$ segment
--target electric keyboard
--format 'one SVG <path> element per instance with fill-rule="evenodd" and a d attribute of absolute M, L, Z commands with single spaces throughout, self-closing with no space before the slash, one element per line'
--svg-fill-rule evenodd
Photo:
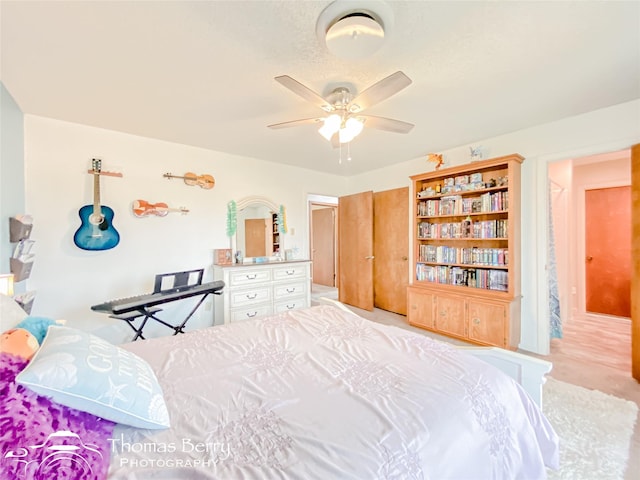
<path fill-rule="evenodd" d="M 113 300 L 92 306 L 91 309 L 95 311 L 117 315 L 125 314 L 134 311 L 138 311 L 142 308 L 148 308 L 157 305 L 184 299 L 193 296 L 220 292 L 224 286 L 224 282 L 220 281 L 216 281 L 198 285 L 179 287 L 174 289 Z"/>

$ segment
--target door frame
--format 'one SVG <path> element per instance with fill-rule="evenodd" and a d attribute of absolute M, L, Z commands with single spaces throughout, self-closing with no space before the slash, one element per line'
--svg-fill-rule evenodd
<path fill-rule="evenodd" d="M 313 258 L 312 252 L 313 246 L 312 206 L 333 207 L 335 213 L 334 232 L 334 258 L 335 284 L 336 288 L 339 288 L 339 265 L 337 251 L 338 253 L 338 234 L 337 230 L 338 218 L 338 197 L 336 196 L 321 195 L 315 194 L 307 194 L 307 224 L 309 252 L 309 259 Z M 311 286 L 313 283 L 313 278 L 311 278 Z"/>
<path fill-rule="evenodd" d="M 337 225 L 338 219 L 338 210 L 337 205 L 312 201 L 308 201 L 309 223 L 309 257 L 312 261 L 314 257 L 313 250 L 314 250 L 313 237 L 313 210 L 318 210 L 313 207 L 331 208 L 334 216 L 333 241 L 334 250 L 333 254 L 334 280 L 335 288 L 338 288 L 339 275 L 338 270 L 338 255 L 337 257 L 338 245 Z M 312 284 L 313 282 L 313 274 L 312 276 Z M 312 266 L 312 272 L 313 270 L 313 264 Z"/>
<path fill-rule="evenodd" d="M 526 157 L 523 168 L 531 182 L 523 182 L 522 195 L 530 195 L 538 202 L 523 202 L 523 208 L 528 205 L 529 210 L 523 213 L 522 220 L 535 221 L 535 235 L 530 238 L 522 237 L 522 251 L 530 251 L 535 253 L 530 262 L 523 261 L 522 270 L 531 269 L 531 282 L 535 283 L 536 298 L 530 299 L 523 298 L 522 305 L 523 319 L 535 318 L 535 337 L 530 345 L 526 345 L 526 349 L 541 355 L 548 355 L 550 351 L 549 298 L 548 300 L 549 280 L 547 267 L 548 263 L 548 236 L 550 201 L 548 193 L 550 184 L 548 168 L 548 163 L 626 150 L 638 143 L 637 138 L 627 138 L 604 144 L 594 145 L 586 148 L 536 156 Z M 534 334 L 533 327 L 529 333 Z M 523 315 L 526 310 L 528 315 Z"/>

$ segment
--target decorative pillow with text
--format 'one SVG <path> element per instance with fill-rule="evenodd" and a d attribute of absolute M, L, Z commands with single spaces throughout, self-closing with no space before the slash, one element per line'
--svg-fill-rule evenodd
<path fill-rule="evenodd" d="M 147 362 L 138 356 L 87 332 L 67 327 L 51 326 L 40 348 L 29 364 L 16 378 L 16 382 L 62 405 L 84 411 L 114 422 L 141 428 L 160 429 L 170 427 L 169 417 L 161 388 L 153 371 Z"/>

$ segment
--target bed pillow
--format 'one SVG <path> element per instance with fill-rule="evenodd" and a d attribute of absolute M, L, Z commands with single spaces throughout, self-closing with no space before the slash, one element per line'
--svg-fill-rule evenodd
<path fill-rule="evenodd" d="M 141 358 L 98 337 L 83 331 L 67 327 L 51 326 L 40 348 L 29 364 L 16 378 L 16 382 L 65 406 L 81 410 L 114 422 L 141 428 L 157 429 L 170 427 L 168 413 L 161 388 L 151 367 Z"/>
<path fill-rule="evenodd" d="M 13 298 L 0 293 L 0 331 L 5 331 L 16 327 L 16 325 L 24 319 L 28 315 Z"/>

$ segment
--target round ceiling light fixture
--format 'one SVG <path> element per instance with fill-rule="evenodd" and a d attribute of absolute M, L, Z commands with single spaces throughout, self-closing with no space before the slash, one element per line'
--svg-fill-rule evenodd
<path fill-rule="evenodd" d="M 384 42 L 386 33 L 390 30 L 393 18 L 391 8 L 382 1 L 350 0 L 337 0 L 329 5 L 321 14 L 316 25 L 316 33 L 320 41 L 326 45 L 328 50 L 337 57 L 348 60 L 358 60 L 368 57 L 377 51 Z"/>

